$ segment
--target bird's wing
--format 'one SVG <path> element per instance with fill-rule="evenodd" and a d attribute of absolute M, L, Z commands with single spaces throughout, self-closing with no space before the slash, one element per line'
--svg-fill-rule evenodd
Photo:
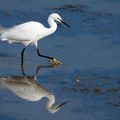
<path fill-rule="evenodd" d="M 33 40 L 38 39 L 38 37 L 42 29 L 44 29 L 44 26 L 41 24 L 37 22 L 31 21 L 32 22 L 27 22 L 13 27 L 7 30 L 1 34 L 1 40 L 5 41 L 6 40 L 13 42 L 25 42 Z"/>

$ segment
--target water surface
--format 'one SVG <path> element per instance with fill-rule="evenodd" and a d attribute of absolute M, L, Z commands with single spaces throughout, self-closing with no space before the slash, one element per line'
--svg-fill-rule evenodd
<path fill-rule="evenodd" d="M 1 0 L 0 7 L 0 23 L 2 26 L 9 27 L 28 21 L 33 20 L 42 22 L 46 26 L 48 26 L 47 22 L 47 18 L 50 13 L 56 12 L 60 14 L 65 21 L 71 25 L 71 29 L 66 28 L 65 26 L 59 27 L 57 31 L 51 36 L 39 41 L 39 46 L 41 53 L 55 57 L 63 63 L 62 65 L 54 67 L 45 67 L 48 66 L 48 62 L 46 59 L 38 57 L 34 46 L 30 46 L 26 48 L 25 55 L 25 63 L 24 70 L 29 79 L 36 75 L 35 74 L 37 69 L 40 68 L 36 76 L 36 81 L 39 86 L 41 86 L 51 92 L 55 97 L 55 106 L 65 101 L 70 101 L 58 111 L 52 115 L 46 108 L 47 97 L 45 97 L 38 101 L 30 101 L 22 98 L 17 95 L 6 86 L 2 80 L 5 78 L 7 82 L 11 82 L 8 78 L 18 77 L 16 78 L 23 78 L 24 76 L 21 69 L 20 62 L 20 53 L 23 47 L 22 45 L 16 44 L 11 45 L 6 42 L 0 41 L 0 119 L 9 120 L 28 120 L 39 119 L 48 120 L 52 119 L 57 120 L 64 120 L 68 119 L 73 120 L 108 120 L 119 119 L 120 113 L 120 62 L 120 53 L 119 55 L 120 47 L 120 40 L 119 42 L 120 34 L 120 22 L 120 14 L 119 7 L 120 9 L 120 4 L 118 0 L 112 1 L 103 0 L 99 1 L 93 0 L 89 1 L 87 0 L 81 1 L 77 0 L 53 1 L 28 0 L 24 1 L 15 0 L 8 4 L 8 0 Z"/>

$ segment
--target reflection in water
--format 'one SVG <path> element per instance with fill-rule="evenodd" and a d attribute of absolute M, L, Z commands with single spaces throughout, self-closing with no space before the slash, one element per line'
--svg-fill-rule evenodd
<path fill-rule="evenodd" d="M 22 71 L 24 75 L 25 76 L 16 76 L 4 77 L 0 77 L 0 83 L 4 86 L 10 90 L 16 95 L 23 99 L 25 99 L 29 101 L 36 101 L 40 100 L 44 97 L 48 98 L 48 100 L 46 104 L 46 105 L 47 110 L 51 113 L 54 113 L 58 111 L 61 107 L 65 105 L 68 101 L 62 103 L 58 105 L 54 106 L 55 101 L 55 97 L 51 92 L 41 85 L 36 81 L 36 76 L 40 68 L 43 67 L 43 66 L 42 66 L 37 68 L 36 73 L 33 77 L 27 76 L 26 76 L 23 68 L 22 66 Z M 52 67 L 50 66 L 44 66 L 45 67 Z"/>

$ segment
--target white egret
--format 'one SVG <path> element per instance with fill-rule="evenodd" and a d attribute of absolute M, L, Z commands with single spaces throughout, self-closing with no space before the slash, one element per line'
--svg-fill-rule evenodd
<path fill-rule="evenodd" d="M 10 43 L 20 43 L 25 45 L 25 46 L 22 51 L 21 54 L 21 65 L 23 65 L 24 57 L 24 53 L 26 46 L 31 45 L 29 44 L 35 45 L 36 49 L 37 47 L 37 52 L 38 56 L 50 59 L 54 64 L 60 64 L 62 63 L 55 59 L 55 58 L 40 54 L 37 43 L 38 41 L 39 40 L 45 37 L 50 35 L 55 32 L 57 28 L 57 24 L 56 21 L 60 22 L 58 23 L 62 23 L 64 24 L 68 27 L 70 27 L 69 25 L 64 22 L 63 21 L 59 14 L 55 13 L 51 14 L 48 18 L 48 23 L 50 26 L 51 27 L 47 28 L 42 24 L 38 22 L 32 21 L 21 24 L 8 29 L 5 29 L 1 30 L 1 35 L 0 37 L 2 41 L 8 41 Z"/>

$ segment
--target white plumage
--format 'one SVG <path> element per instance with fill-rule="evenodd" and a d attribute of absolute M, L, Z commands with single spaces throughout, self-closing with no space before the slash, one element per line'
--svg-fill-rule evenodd
<path fill-rule="evenodd" d="M 34 43 L 38 41 L 38 40 L 42 38 L 46 35 L 48 34 L 47 31 L 47 30 L 42 24 L 38 22 L 31 21 L 29 22 L 28 22 L 18 25 L 7 30 L 1 35 L 1 40 L 4 41 L 9 41 L 7 42 L 11 43 L 15 42 L 24 44 L 26 46 L 30 44 L 30 43 Z"/>

